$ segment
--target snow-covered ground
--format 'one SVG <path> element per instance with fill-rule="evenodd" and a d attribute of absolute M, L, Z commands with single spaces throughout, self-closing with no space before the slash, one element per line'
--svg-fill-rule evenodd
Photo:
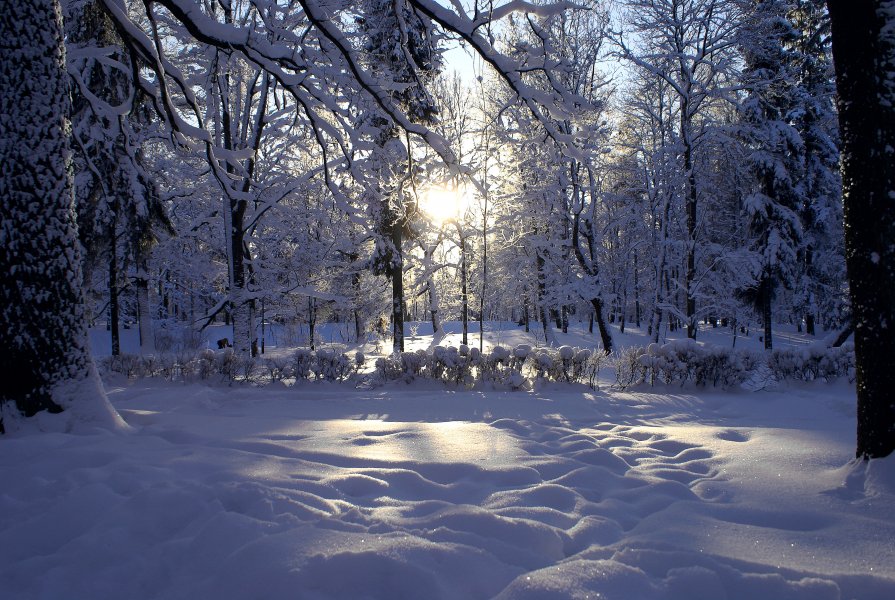
<path fill-rule="evenodd" d="M 656 388 L 625 392 L 558 385 L 522 392 L 447 389 L 433 383 L 391 384 L 365 391 L 348 385 L 304 383 L 293 387 L 204 386 L 115 379 L 107 384 L 111 401 L 133 428 L 132 434 L 53 432 L 57 417 L 43 416 L 25 429 L 0 439 L 0 598 L 343 599 L 589 598 L 646 599 L 895 599 L 895 458 L 853 464 L 855 397 L 848 382 L 811 384 L 759 392 Z M 523 333 L 506 328 L 501 343 L 512 346 Z"/>

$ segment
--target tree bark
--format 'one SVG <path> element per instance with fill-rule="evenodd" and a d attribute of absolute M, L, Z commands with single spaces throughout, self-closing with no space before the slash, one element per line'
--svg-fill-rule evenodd
<path fill-rule="evenodd" d="M 892 399 L 895 388 L 895 337 L 891 330 L 895 325 L 895 167 L 895 92 L 893 88 L 893 42 L 891 30 L 895 23 L 895 16 L 889 2 L 828 0 L 832 29 L 832 41 L 837 84 L 842 153 L 843 198 L 845 221 L 846 260 L 855 330 L 857 401 L 857 457 L 868 458 L 887 456 L 895 450 L 895 403 Z"/>
<path fill-rule="evenodd" d="M 394 250 L 390 267 L 390 273 L 392 281 L 392 306 L 393 352 L 404 352 L 405 348 L 404 339 L 404 313 L 403 309 L 404 301 L 403 276 L 403 255 L 402 248 L 403 244 L 402 219 L 398 219 L 391 225 L 391 240 Z"/>
<path fill-rule="evenodd" d="M 150 296 L 149 291 L 148 258 L 143 250 L 138 249 L 136 259 L 137 272 L 135 277 L 135 281 L 138 321 L 138 330 L 141 354 L 152 354 L 155 350 L 154 336 L 152 326 L 152 314 L 149 300 Z"/>
<path fill-rule="evenodd" d="M 82 420 L 98 426 L 126 427 L 107 400 L 89 351 L 81 277 L 81 259 L 73 206 L 68 89 L 60 3 L 54 0 L 5 3 L 0 15 L 0 140 L 0 247 L 0 376 L 0 403 L 12 402 L 27 417 L 41 411 L 59 412 L 65 409 L 79 413 L 70 425 Z"/>
<path fill-rule="evenodd" d="M 120 309 L 118 283 L 118 270 L 117 251 L 113 226 L 111 234 L 111 241 L 109 271 L 109 312 L 111 344 L 111 356 L 120 356 Z"/>
<path fill-rule="evenodd" d="M 773 350 L 772 331 L 772 296 L 774 283 L 772 274 L 769 271 L 769 266 L 763 274 L 760 286 L 761 292 L 762 312 L 764 335 L 764 350 Z"/>

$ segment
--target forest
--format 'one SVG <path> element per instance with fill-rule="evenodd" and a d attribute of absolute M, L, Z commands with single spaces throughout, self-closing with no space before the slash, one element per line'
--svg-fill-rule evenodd
<path fill-rule="evenodd" d="M 895 200 L 895 0 L 28 0 L 0 8 L 0 553 L 0 596 L 14 598 L 222 599 L 645 600 L 887 600 L 895 596 L 895 403 Z"/>
<path fill-rule="evenodd" d="M 828 18 L 818 2 L 721 2 L 713 1 L 596 3 L 546 17 L 510 17 L 492 27 L 485 16 L 469 20 L 501 60 L 496 68 L 482 58 L 448 62 L 441 50 L 462 43 L 462 33 L 444 32 L 418 8 L 393 15 L 391 2 L 357 2 L 334 19 L 351 61 L 375 83 L 358 80 L 331 56 L 333 39 L 305 36 L 301 49 L 315 67 L 306 73 L 280 59 L 274 70 L 248 53 L 207 43 L 162 7 L 129 16 L 144 46 L 126 48 L 111 18 L 96 3 L 74 3 L 68 23 L 69 71 L 74 81 L 73 122 L 75 185 L 81 239 L 85 247 L 89 318 L 143 325 L 145 342 L 152 344 L 151 317 L 199 327 L 215 321 L 234 322 L 234 351 L 250 352 L 262 319 L 306 328 L 331 321 L 349 323 L 354 340 L 386 328 L 401 351 L 404 321 L 430 321 L 437 334 L 442 320 L 536 321 L 547 344 L 572 318 L 589 320 L 607 353 L 613 348 L 608 323 L 643 325 L 657 341 L 661 330 L 683 329 L 695 339 L 700 325 L 763 329 L 766 348 L 773 348 L 773 323 L 790 323 L 809 332 L 841 330 L 850 320 L 845 269 L 837 122 Z M 299 17 L 267 16 L 257 3 L 212 3 L 200 27 L 217 37 L 212 21 L 273 37 L 267 54 L 284 54 L 290 36 L 308 27 Z M 149 91 L 133 84 L 126 66 L 151 50 L 163 77 L 141 72 Z M 378 105 L 368 89 L 387 96 L 401 112 L 399 121 Z"/>
<path fill-rule="evenodd" d="M 10 289 L 5 297 L 11 305 L 37 298 L 77 332 L 102 320 L 110 331 L 112 356 L 120 354 L 120 328 L 138 327 L 142 353 L 154 352 L 159 329 L 178 329 L 186 338 L 219 321 L 232 326 L 232 335 L 219 342 L 241 356 L 263 353 L 266 323 L 307 330 L 305 341 L 314 349 L 320 324 L 344 323 L 346 342 L 389 336 L 394 352 L 404 351 L 405 322 L 430 322 L 437 344 L 445 320 L 461 320 L 465 344 L 470 322 L 513 321 L 538 327 L 545 346 L 557 346 L 554 332 L 586 319 L 606 355 L 613 351 L 611 324 L 643 328 L 655 343 L 669 330 L 696 340 L 701 327 L 760 332 L 765 350 L 773 350 L 775 324 L 791 325 L 813 337 L 822 330 L 836 347 L 852 333 L 886 327 L 887 294 L 877 292 L 887 271 L 886 218 L 871 236 L 853 235 L 855 266 L 846 274 L 843 196 L 859 169 L 874 171 L 845 146 L 864 132 L 839 132 L 850 116 L 838 112 L 831 15 L 823 3 L 807 0 L 619 0 L 615 2 L 474 4 L 372 0 L 358 3 L 73 0 L 3 22 L 24 56 L 37 49 L 28 36 L 53 32 L 34 78 L 18 72 L 18 61 L 5 59 L 4 151 L 30 161 L 3 178 L 9 194 L 19 190 L 24 208 L 5 206 L 4 229 L 45 230 L 46 239 L 78 237 L 43 259 L 8 233 L 9 262 L 53 263 L 68 284 L 45 290 L 31 280 L 55 277 L 43 264 L 28 265 L 25 289 Z M 41 363 L 88 364 L 84 342 L 70 338 L 49 349 L 42 323 L 24 336 L 9 327 L 10 346 L 34 346 L 9 362 L 10 373 L 27 364 L 32 380 L 10 395 L 27 414 L 54 405 Z M 839 100 L 865 83 L 849 73 L 874 72 L 874 64 L 839 70 Z M 873 377 L 862 358 L 882 355 L 857 339 L 859 390 Z M 883 7 L 856 24 L 843 19 L 843 39 L 867 23 L 885 32 Z M 871 197 L 850 221 L 871 230 L 880 208 Z M 28 197 L 62 193 L 55 217 Z M 880 33 L 870 54 L 853 53 L 857 61 L 886 55 L 888 39 Z M 855 303 L 848 287 L 871 271 L 860 286 L 877 300 Z M 8 324 L 38 318 L 14 306 L 3 315 Z M 12 112 L 20 99 L 40 104 L 29 114 Z M 42 77 L 56 60 L 66 74 Z M 45 122 L 48 114 L 63 118 L 61 129 Z M 73 196 L 75 221 L 65 213 Z"/>

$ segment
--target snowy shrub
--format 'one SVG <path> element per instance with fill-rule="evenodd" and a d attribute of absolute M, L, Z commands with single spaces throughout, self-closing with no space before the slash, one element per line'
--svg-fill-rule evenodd
<path fill-rule="evenodd" d="M 399 355 L 401 367 L 401 373 L 403 377 L 409 381 L 421 376 L 428 367 L 431 361 L 427 353 L 423 350 L 419 350 L 415 352 L 404 352 Z"/>
<path fill-rule="evenodd" d="M 166 353 L 170 351 L 175 347 L 177 340 L 173 332 L 162 327 L 155 330 L 154 333 L 155 349 L 160 353 Z"/>
<path fill-rule="evenodd" d="M 207 380 L 217 371 L 215 366 L 216 360 L 215 353 L 209 349 L 205 349 L 198 354 L 195 360 L 196 366 L 196 370 L 195 371 L 200 380 Z"/>
<path fill-rule="evenodd" d="M 501 346 L 494 346 L 491 351 L 490 356 L 495 362 L 499 363 L 503 363 L 507 361 L 510 355 L 509 351 L 505 348 Z"/>
<path fill-rule="evenodd" d="M 645 349 L 632 350 L 632 354 L 638 354 L 636 367 L 631 367 L 627 364 L 634 357 L 628 356 L 621 372 L 617 372 L 617 378 L 621 376 L 620 387 L 645 383 L 652 385 L 658 383 L 683 385 L 689 382 L 699 386 L 734 387 L 743 383 L 753 371 L 758 363 L 758 359 L 753 353 L 715 346 L 700 345 L 691 339 L 671 341 L 665 345 L 651 344 Z"/>
<path fill-rule="evenodd" d="M 263 366 L 265 371 L 271 382 L 278 382 L 289 376 L 290 372 L 289 360 L 284 357 L 268 357 L 263 360 Z"/>
<path fill-rule="evenodd" d="M 372 380 L 375 384 L 401 380 L 408 382 L 421 377 L 430 377 L 432 357 L 424 349 L 411 352 L 395 353 L 385 358 L 376 359 Z"/>
<path fill-rule="evenodd" d="M 451 346 L 446 347 L 436 346 L 433 351 L 426 376 L 431 379 L 440 380 L 446 383 L 470 385 L 474 382 L 473 367 L 481 361 L 470 358 L 470 350 L 468 346 L 462 346 L 458 348 Z M 481 355 L 476 353 L 477 357 Z"/>
<path fill-rule="evenodd" d="M 339 352 L 333 349 L 321 349 L 316 352 L 315 359 L 312 363 L 313 372 L 316 379 L 333 382 L 340 381 L 345 381 L 355 370 L 355 362 L 351 361 L 345 353 Z"/>
<path fill-rule="evenodd" d="M 293 357 L 294 377 L 295 375 L 296 380 L 309 379 L 312 371 L 314 359 L 314 352 L 306 348 L 298 348 Z"/>
<path fill-rule="evenodd" d="M 642 359 L 646 354 L 646 350 L 641 347 L 629 347 L 613 353 L 613 365 L 615 369 L 616 377 L 616 386 L 620 389 L 625 389 L 633 385 L 643 383 L 647 378 L 648 367 L 643 362 L 649 362 Z"/>
<path fill-rule="evenodd" d="M 399 379 L 402 372 L 400 363 L 395 361 L 390 358 L 377 358 L 374 364 L 373 380 L 382 384 L 387 381 L 393 381 Z"/>
<path fill-rule="evenodd" d="M 180 371 L 178 357 L 176 354 L 169 352 L 162 352 L 157 357 L 157 363 L 156 376 L 159 376 L 168 381 L 173 381 L 179 378 Z"/>
<path fill-rule="evenodd" d="M 237 355 L 234 360 L 234 367 L 235 377 L 231 377 L 230 381 L 233 381 L 239 378 L 246 382 L 252 382 L 258 369 L 258 361 L 250 355 L 240 356 L 242 355 Z"/>
<path fill-rule="evenodd" d="M 586 349 L 580 349 L 574 355 L 572 362 L 572 380 L 589 386 L 594 389 L 597 387 L 596 382 L 605 355 L 601 352 L 596 352 Z"/>
<path fill-rule="evenodd" d="M 231 382 L 235 380 L 238 372 L 238 365 L 237 356 L 232 348 L 226 348 L 221 352 L 216 354 L 215 366 L 217 371 L 225 381 Z"/>
<path fill-rule="evenodd" d="M 800 348 L 788 348 L 775 350 L 767 357 L 767 363 L 774 377 L 778 381 L 790 380 L 801 381 L 811 381 L 820 379 L 831 381 L 840 377 L 848 377 L 851 382 L 854 378 L 855 361 L 853 347 L 849 345 L 828 348 L 822 345 L 817 344 Z"/>
<path fill-rule="evenodd" d="M 561 351 L 547 348 L 541 348 L 531 353 L 527 361 L 528 369 L 534 379 L 538 380 L 556 382 L 567 382 L 572 381 L 571 371 L 575 350 L 565 345 L 566 350 Z M 567 356 L 569 360 L 564 360 L 562 356 Z"/>
<path fill-rule="evenodd" d="M 514 369 L 521 371 L 531 351 L 531 346 L 527 345 L 517 345 L 512 352 L 511 365 Z"/>
<path fill-rule="evenodd" d="M 133 379 L 142 376 L 144 371 L 142 357 L 131 354 L 120 354 L 120 355 L 106 357 L 99 362 L 100 370 L 104 373 L 117 373 L 123 375 L 129 379 Z"/>

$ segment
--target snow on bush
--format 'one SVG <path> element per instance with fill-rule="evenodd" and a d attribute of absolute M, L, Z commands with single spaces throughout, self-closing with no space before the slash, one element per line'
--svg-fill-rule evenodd
<path fill-rule="evenodd" d="M 768 366 L 777 381 L 793 380 L 798 381 L 812 381 L 822 379 L 828 382 L 841 377 L 847 377 L 850 381 L 854 381 L 855 373 L 855 363 L 854 348 L 851 344 L 829 348 L 819 344 L 815 344 L 805 347 L 774 350 L 768 358 Z"/>
<path fill-rule="evenodd" d="M 507 389 L 532 389 L 536 384 L 548 382 L 585 384 L 596 390 L 598 377 L 604 365 L 614 371 L 616 387 L 620 389 L 646 384 L 713 386 L 723 388 L 739 387 L 765 363 L 776 381 L 828 381 L 844 376 L 853 381 L 855 368 L 853 347 L 827 348 L 821 345 L 777 350 L 765 356 L 751 352 L 698 344 L 693 340 L 686 339 L 640 347 L 624 348 L 607 357 L 600 352 L 564 346 L 557 348 L 534 348 L 523 344 L 511 349 L 496 346 L 487 354 L 474 347 L 435 346 L 432 350 L 398 353 L 376 360 L 374 371 L 364 378 L 372 385 L 393 381 L 431 380 L 454 386 L 474 387 L 483 385 Z M 298 348 L 291 357 L 276 356 L 259 359 L 238 355 L 230 348 L 217 351 L 206 349 L 196 352 L 185 349 L 145 356 L 124 354 L 105 358 L 100 365 L 103 372 L 120 374 L 128 378 L 155 377 L 173 381 L 217 380 L 230 384 L 237 382 L 261 384 L 286 380 L 344 382 L 356 377 L 367 360 L 361 351 L 351 355 L 334 348 L 310 349 Z"/>
<path fill-rule="evenodd" d="M 652 344 L 645 348 L 637 347 L 628 348 L 614 355 L 617 386 L 622 389 L 639 384 L 650 384 L 683 385 L 690 383 L 700 386 L 710 386 L 726 388 L 735 387 L 743 383 L 755 369 L 760 359 L 754 353 L 708 345 L 701 345 L 690 339 L 672 341 L 664 345 Z"/>

